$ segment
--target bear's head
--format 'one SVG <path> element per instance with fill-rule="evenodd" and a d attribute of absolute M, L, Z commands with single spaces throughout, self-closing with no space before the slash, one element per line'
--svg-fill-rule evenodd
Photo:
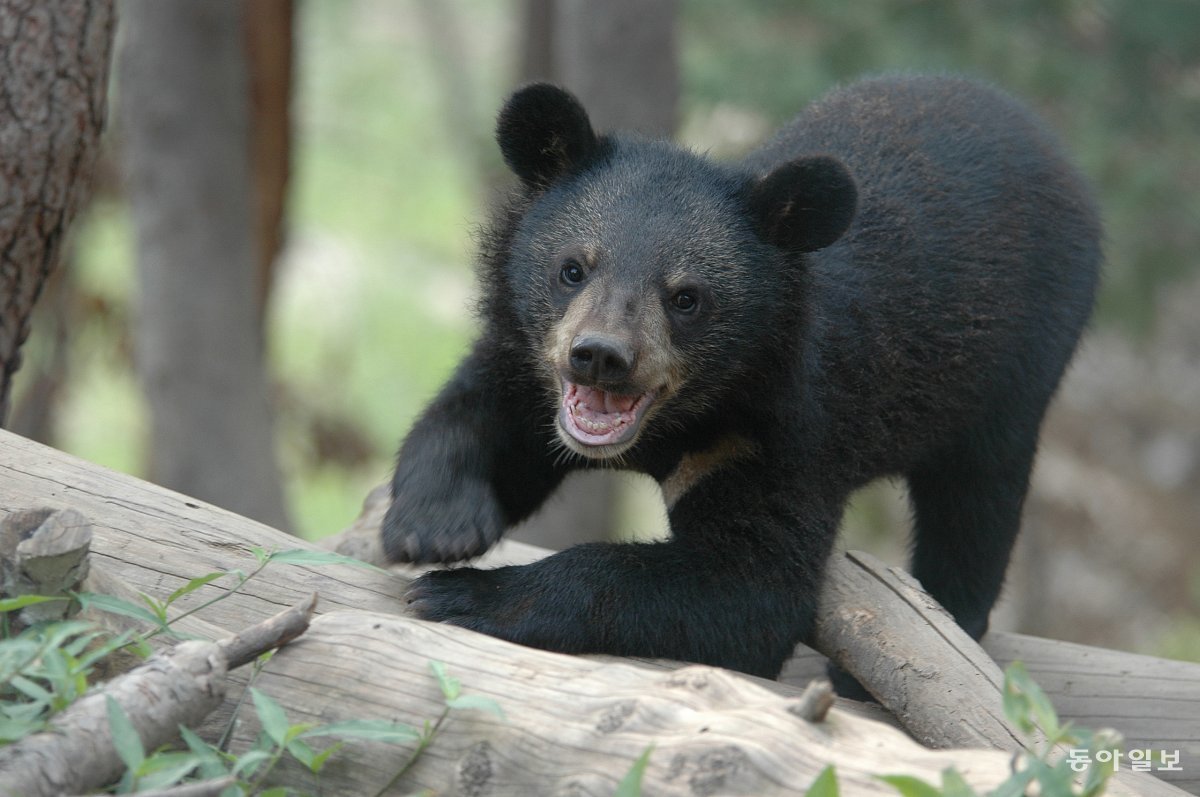
<path fill-rule="evenodd" d="M 744 395 L 764 380 L 783 350 L 795 355 L 798 320 L 803 312 L 806 254 L 834 243 L 851 224 L 858 200 L 854 182 L 841 162 L 826 156 L 800 157 L 762 176 L 717 163 L 667 143 L 626 136 L 596 136 L 583 106 L 565 90 L 546 84 L 532 84 L 513 94 L 498 116 L 497 139 L 505 161 L 523 183 L 524 197 L 501 267 L 513 315 L 551 390 L 558 436 L 570 451 L 595 460 L 619 457 L 652 429 L 686 433 L 690 423 L 726 407 L 732 390 Z"/>

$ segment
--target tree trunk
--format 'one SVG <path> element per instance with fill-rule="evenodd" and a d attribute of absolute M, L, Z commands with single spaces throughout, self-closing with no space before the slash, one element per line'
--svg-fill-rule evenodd
<path fill-rule="evenodd" d="M 522 42 L 521 81 L 544 80 L 561 84 L 579 97 L 597 130 L 635 130 L 654 135 L 671 136 L 676 128 L 679 90 L 679 68 L 676 41 L 677 3 L 673 0 L 611 0 L 602 3 L 583 0 L 526 0 L 524 10 L 525 34 Z M 573 475 L 538 513 L 512 532 L 513 539 L 555 550 L 583 542 L 609 539 L 615 526 L 620 481 L 610 473 L 588 472 Z"/>
<path fill-rule="evenodd" d="M 679 93 L 679 71 L 676 41 L 677 3 L 673 0 L 610 0 L 600 3 L 583 0 L 558 0 L 555 23 L 556 39 L 554 48 L 557 78 L 580 98 L 598 132 L 616 129 L 636 130 L 650 135 L 669 136 L 676 130 Z"/>
<path fill-rule="evenodd" d="M 135 331 L 136 359 L 151 415 L 150 472 L 154 480 L 280 528 L 287 527 L 279 467 L 276 461 L 258 296 L 258 256 L 253 223 L 248 86 L 243 2 L 231 0 L 185 3 L 150 0 L 124 0 L 125 41 L 120 57 L 120 111 L 125 137 L 125 161 L 133 210 L 140 293 Z"/>
<path fill-rule="evenodd" d="M 111 0 L 0 0 L 0 152 L 0 427 L 8 415 L 12 379 L 21 362 L 21 347 L 28 335 L 31 312 L 60 255 L 65 234 L 86 197 L 106 116 L 107 85 L 114 20 Z"/>
<path fill-rule="evenodd" d="M 294 4 L 292 0 L 246 0 L 245 5 L 246 49 L 250 82 L 250 119 L 253 213 L 257 255 L 256 296 L 261 317 L 265 312 L 273 283 L 275 265 L 285 241 L 284 215 L 291 158 L 291 126 L 290 103 L 293 78 Z"/>

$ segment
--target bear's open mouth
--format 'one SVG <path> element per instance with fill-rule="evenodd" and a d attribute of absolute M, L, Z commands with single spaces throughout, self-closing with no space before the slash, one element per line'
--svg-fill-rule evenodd
<path fill-rule="evenodd" d="M 570 438 L 586 447 L 613 446 L 631 442 L 637 433 L 644 414 L 655 398 L 656 391 L 651 390 L 638 395 L 622 395 L 596 388 L 580 385 L 564 380 L 560 425 Z"/>

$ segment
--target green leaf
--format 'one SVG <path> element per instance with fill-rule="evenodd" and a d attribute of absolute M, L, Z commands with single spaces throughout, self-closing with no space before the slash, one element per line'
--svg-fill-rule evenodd
<path fill-rule="evenodd" d="M 1024 797 L 1028 784 L 1033 780 L 1035 772 L 1027 768 L 1012 774 L 1004 781 L 989 793 L 987 797 Z"/>
<path fill-rule="evenodd" d="M 85 621 L 65 621 L 53 623 L 49 626 L 38 630 L 36 637 L 45 649 L 57 648 L 61 647 L 74 637 L 93 631 L 97 627 L 93 623 Z"/>
<path fill-rule="evenodd" d="M 273 787 L 257 793 L 257 797 L 289 797 L 289 792 L 287 787 Z"/>
<path fill-rule="evenodd" d="M 149 608 L 157 620 L 158 624 L 165 625 L 167 621 L 167 604 L 143 592 L 139 591 L 138 596 Z"/>
<path fill-rule="evenodd" d="M 280 705 L 267 695 L 256 688 L 251 686 L 250 690 L 257 714 L 263 729 L 275 744 L 282 747 L 286 744 L 289 726 L 286 714 Z"/>
<path fill-rule="evenodd" d="M 33 605 L 49 602 L 67 600 L 68 598 L 60 596 L 23 595 L 12 598 L 4 599 L 0 599 L 0 612 L 6 612 L 18 610 Z"/>
<path fill-rule="evenodd" d="M 903 797 L 941 797 L 938 788 L 916 777 L 900 775 L 892 776 L 877 776 L 879 780 L 884 781 L 898 790 Z"/>
<path fill-rule="evenodd" d="M 302 738 L 310 737 L 331 736 L 342 738 L 353 738 L 397 744 L 415 741 L 421 738 L 421 733 L 415 728 L 406 724 L 381 720 L 353 720 L 319 726 L 302 733 Z"/>
<path fill-rule="evenodd" d="M 944 797 L 978 797 L 975 791 L 966 782 L 958 771 L 952 767 L 950 767 L 942 771 L 942 788 L 941 792 Z"/>
<path fill-rule="evenodd" d="M 145 608 L 131 602 L 111 596 L 98 593 L 77 593 L 76 597 L 84 610 L 95 609 L 109 613 L 125 616 L 144 621 L 156 626 L 163 626 L 157 616 Z"/>
<path fill-rule="evenodd" d="M 261 546 L 254 546 L 250 549 L 259 566 L 264 566 L 272 555 Z"/>
<path fill-rule="evenodd" d="M 461 690 L 461 684 L 459 680 L 448 675 L 444 664 L 436 661 L 431 661 L 430 666 L 434 673 L 444 697 L 447 702 L 452 701 L 459 697 Z"/>
<path fill-rule="evenodd" d="M 24 676 L 19 675 L 12 678 L 9 683 L 13 687 L 31 699 L 41 704 L 50 705 L 53 701 L 53 695 L 39 684 Z"/>
<path fill-rule="evenodd" d="M 228 769 L 217 750 L 206 742 L 190 729 L 180 725 L 179 729 L 181 737 L 189 749 L 198 759 L 201 776 L 206 779 L 215 779 L 228 774 Z"/>
<path fill-rule="evenodd" d="M 338 741 L 332 745 L 319 753 L 315 757 L 312 765 L 310 768 L 315 774 L 319 774 L 330 757 L 344 746 L 346 742 Z"/>
<path fill-rule="evenodd" d="M 1023 663 L 1015 661 L 1006 669 L 1003 700 L 1004 711 L 1008 719 L 1028 734 L 1039 727 L 1053 742 L 1063 733 L 1056 712 L 1043 691 L 1028 673 Z"/>
<path fill-rule="evenodd" d="M 654 746 L 650 745 L 641 754 L 618 784 L 614 797 L 640 797 L 643 778 Z"/>
<path fill-rule="evenodd" d="M 330 551 L 302 549 L 288 549 L 271 553 L 268 558 L 271 563 L 318 565 L 340 564 L 366 568 L 382 572 L 386 572 L 381 568 L 364 561 Z"/>
<path fill-rule="evenodd" d="M 115 749 L 125 766 L 132 771 L 137 771 L 145 759 L 145 751 L 140 737 L 123 709 L 111 695 L 105 695 L 107 715 Z"/>
<path fill-rule="evenodd" d="M 833 765 L 828 765 L 819 774 L 809 787 L 805 793 L 805 797 L 839 797 L 839 787 L 835 771 Z"/>
<path fill-rule="evenodd" d="M 148 641 L 141 637 L 137 637 L 129 643 L 128 650 L 143 659 L 149 659 L 155 651 Z"/>
<path fill-rule="evenodd" d="M 259 765 L 263 762 L 271 759 L 272 753 L 266 750 L 256 749 L 248 751 L 240 756 L 234 765 L 230 774 L 237 776 L 244 772 L 248 775 L 252 776 Z"/>
<path fill-rule="evenodd" d="M 60 692 L 67 688 L 73 679 L 70 673 L 70 661 L 62 648 L 46 650 L 41 657 L 42 671 L 40 675 L 51 684 L 56 692 Z"/>
<path fill-rule="evenodd" d="M 81 655 L 92 642 L 103 635 L 102 631 L 97 630 L 87 633 L 85 633 L 62 645 L 61 649 L 73 658 Z"/>
<path fill-rule="evenodd" d="M 147 758 L 137 770 L 138 786 L 140 790 L 163 789 L 177 784 L 200 766 L 200 757 L 190 751 L 160 751 Z"/>
<path fill-rule="evenodd" d="M 485 711 L 493 714 L 501 719 L 505 719 L 503 710 L 495 700 L 489 697 L 477 695 L 461 695 L 445 702 L 448 707 L 456 710 L 471 709 Z"/>
<path fill-rule="evenodd" d="M 39 719 L 21 719 L 0 717 L 0 744 L 12 743 L 44 729 L 46 723 Z"/>
<path fill-rule="evenodd" d="M 299 723 L 288 727 L 284 742 L 289 743 L 293 740 L 301 737 L 306 732 L 315 726 L 311 723 Z"/>
<path fill-rule="evenodd" d="M 175 590 L 166 600 L 166 605 L 170 605 L 180 598 L 185 596 L 206 585 L 229 574 L 228 571 L 216 571 L 190 580 L 187 584 Z"/>
<path fill-rule="evenodd" d="M 286 747 L 287 751 L 307 768 L 311 771 L 314 771 L 315 754 L 311 747 L 299 738 L 288 740 Z"/>
<path fill-rule="evenodd" d="M 94 664 L 112 653 L 128 644 L 132 633 L 127 631 L 118 636 L 110 638 L 100 645 L 84 652 L 76 664 L 80 671 L 89 671 Z"/>

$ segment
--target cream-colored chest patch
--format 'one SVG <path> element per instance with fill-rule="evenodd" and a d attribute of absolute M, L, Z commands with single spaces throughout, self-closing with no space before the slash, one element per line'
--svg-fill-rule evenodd
<path fill-rule="evenodd" d="M 678 500 L 704 478 L 728 463 L 753 457 L 758 453 L 758 445 L 738 435 L 730 435 L 717 441 L 715 445 L 705 450 L 684 455 L 676 467 L 660 483 L 665 505 L 670 510 Z"/>

